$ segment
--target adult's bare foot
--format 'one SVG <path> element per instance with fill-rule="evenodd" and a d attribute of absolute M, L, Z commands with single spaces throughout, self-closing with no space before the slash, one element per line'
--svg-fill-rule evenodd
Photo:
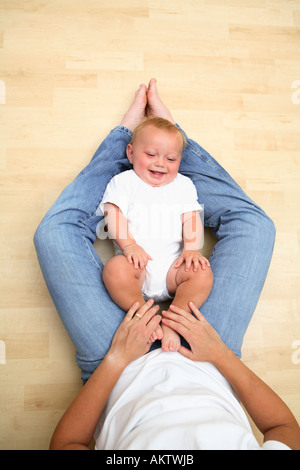
<path fill-rule="evenodd" d="M 128 110 L 125 114 L 120 124 L 121 125 L 126 127 L 133 131 L 136 126 L 146 117 L 147 95 L 147 89 L 146 85 L 142 84 L 135 94 L 135 97 L 132 104 Z"/>
<path fill-rule="evenodd" d="M 166 119 L 175 124 L 175 122 L 170 112 L 162 102 L 158 94 L 156 84 L 156 79 L 152 78 L 149 83 L 147 94 L 147 98 L 148 102 L 146 112 L 147 117 L 161 117 Z"/>

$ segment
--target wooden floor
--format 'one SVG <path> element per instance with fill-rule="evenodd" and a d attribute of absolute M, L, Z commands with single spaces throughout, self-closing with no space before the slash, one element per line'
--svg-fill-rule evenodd
<path fill-rule="evenodd" d="M 80 373 L 75 363 L 73 347 L 57 315 L 42 278 L 32 241 L 34 232 L 42 217 L 61 191 L 87 163 L 103 138 L 118 123 L 130 103 L 139 84 L 156 76 L 161 96 L 181 126 L 225 167 L 243 188 L 273 219 L 278 230 L 273 259 L 265 286 L 244 342 L 243 357 L 246 363 L 280 394 L 300 421 L 300 221 L 300 169 L 300 0 L 113 0 L 0 0 L 0 186 L 1 206 L 0 376 L 0 449 L 47 449 L 54 427 L 68 403 L 80 388 Z M 97 249 L 108 258 L 111 248 L 97 242 Z M 212 242 L 208 235 L 205 248 L 208 253 Z"/>

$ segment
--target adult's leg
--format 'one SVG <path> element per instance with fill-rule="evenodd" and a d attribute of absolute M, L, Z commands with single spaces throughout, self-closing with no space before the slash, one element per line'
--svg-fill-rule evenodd
<path fill-rule="evenodd" d="M 53 301 L 61 319 L 76 349 L 77 362 L 82 371 L 82 380 L 88 379 L 105 355 L 109 347 L 113 336 L 124 316 L 124 312 L 112 301 L 102 281 L 102 275 L 103 265 L 93 246 L 96 239 L 96 228 L 102 217 L 96 212 L 103 195 L 106 185 L 115 174 L 128 169 L 129 165 L 125 152 L 126 147 L 131 137 L 131 131 L 124 127 L 117 127 L 109 135 L 100 146 L 89 164 L 63 192 L 45 216 L 36 231 L 34 241 L 41 269 Z"/>
<path fill-rule="evenodd" d="M 212 156 L 198 144 L 187 137 L 187 146 L 184 151 L 180 168 L 180 172 L 191 178 L 197 189 L 199 201 L 204 205 L 204 220 L 205 226 L 211 227 L 214 235 L 218 239 L 210 258 L 210 262 L 214 277 L 214 282 L 212 290 L 208 298 L 200 310 L 219 333 L 225 343 L 240 357 L 243 338 L 256 306 L 265 281 L 273 250 L 275 235 L 275 228 L 271 219 L 244 192 L 239 186 Z M 156 80 L 152 79 L 149 84 L 147 97 L 148 101 L 147 114 L 150 116 L 157 115 L 175 122 L 171 114 L 159 98 L 156 87 Z"/>
<path fill-rule="evenodd" d="M 103 265 L 93 246 L 96 239 L 97 226 L 102 218 L 97 209 L 102 198 L 107 184 L 114 175 L 131 167 L 125 152 L 131 137 L 133 128 L 144 118 L 147 101 L 146 94 L 147 89 L 145 85 L 141 85 L 131 106 L 119 126 L 112 131 L 99 147 L 89 164 L 63 192 L 45 216 L 36 231 L 34 241 L 39 261 L 47 286 L 60 317 L 76 349 L 77 362 L 82 371 L 82 379 L 86 380 L 93 372 L 108 350 L 113 336 L 124 316 L 124 312 L 112 301 L 102 281 Z"/>
<path fill-rule="evenodd" d="M 256 306 L 265 281 L 272 255 L 275 237 L 275 228 L 271 219 L 244 192 L 216 160 L 194 141 L 187 139 L 188 143 L 184 153 L 180 170 L 183 174 L 191 178 L 197 189 L 199 201 L 204 204 L 204 225 L 212 228 L 212 232 L 218 240 L 210 257 L 210 262 L 214 277 L 214 282 L 212 290 L 208 298 L 201 308 L 201 312 L 218 332 L 229 348 L 240 358 L 243 338 Z"/>

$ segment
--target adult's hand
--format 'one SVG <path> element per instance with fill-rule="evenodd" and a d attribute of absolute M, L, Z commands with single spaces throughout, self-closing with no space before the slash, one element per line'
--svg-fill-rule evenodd
<path fill-rule="evenodd" d="M 162 311 L 163 316 L 162 323 L 178 333 L 189 343 L 191 350 L 181 346 L 179 352 L 186 357 L 195 361 L 206 361 L 214 364 L 227 349 L 218 334 L 199 311 L 197 307 L 192 302 L 188 303 L 192 313 L 188 312 L 173 305 L 170 306 L 168 311 Z"/>
<path fill-rule="evenodd" d="M 153 307 L 153 301 L 149 301 L 140 308 L 138 303 L 135 303 L 129 310 L 114 336 L 110 349 L 106 356 L 66 411 L 57 426 L 52 438 L 50 446 L 51 449 L 87 449 L 90 443 L 103 410 L 108 398 L 126 366 L 132 361 L 146 353 L 149 349 L 151 345 L 150 337 L 158 325 L 161 320 L 161 316 L 156 315 L 158 307 Z"/>
<path fill-rule="evenodd" d="M 139 302 L 137 302 L 130 308 L 121 324 L 116 332 L 109 350 L 107 356 L 126 366 L 131 362 L 148 352 L 151 346 L 152 342 L 150 338 L 158 326 L 161 320 L 161 316 L 156 314 L 159 309 L 159 306 L 153 306 L 154 301 L 151 299 L 139 308 Z"/>
<path fill-rule="evenodd" d="M 179 348 L 180 353 L 192 360 L 209 362 L 215 365 L 231 385 L 239 399 L 264 437 L 264 441 L 278 441 L 284 443 L 292 449 L 300 450 L 300 428 L 294 416 L 285 403 L 237 357 L 222 341 L 217 333 L 198 310 L 192 302 L 188 304 L 195 317 L 190 313 L 173 306 L 169 306 L 172 311 L 164 312 L 162 323 L 173 329 L 184 337 L 191 347 L 191 351 L 183 347 Z"/>

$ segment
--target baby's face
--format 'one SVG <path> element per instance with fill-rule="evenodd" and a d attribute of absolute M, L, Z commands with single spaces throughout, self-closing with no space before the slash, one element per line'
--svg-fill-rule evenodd
<path fill-rule="evenodd" d="M 129 161 L 133 164 L 133 168 L 138 176 L 146 183 L 152 186 L 162 186 L 168 184 L 174 180 L 177 176 L 182 154 L 182 138 L 179 132 L 174 134 L 165 131 L 152 126 L 147 126 L 138 133 L 133 144 L 129 144 L 127 148 L 127 154 Z"/>

